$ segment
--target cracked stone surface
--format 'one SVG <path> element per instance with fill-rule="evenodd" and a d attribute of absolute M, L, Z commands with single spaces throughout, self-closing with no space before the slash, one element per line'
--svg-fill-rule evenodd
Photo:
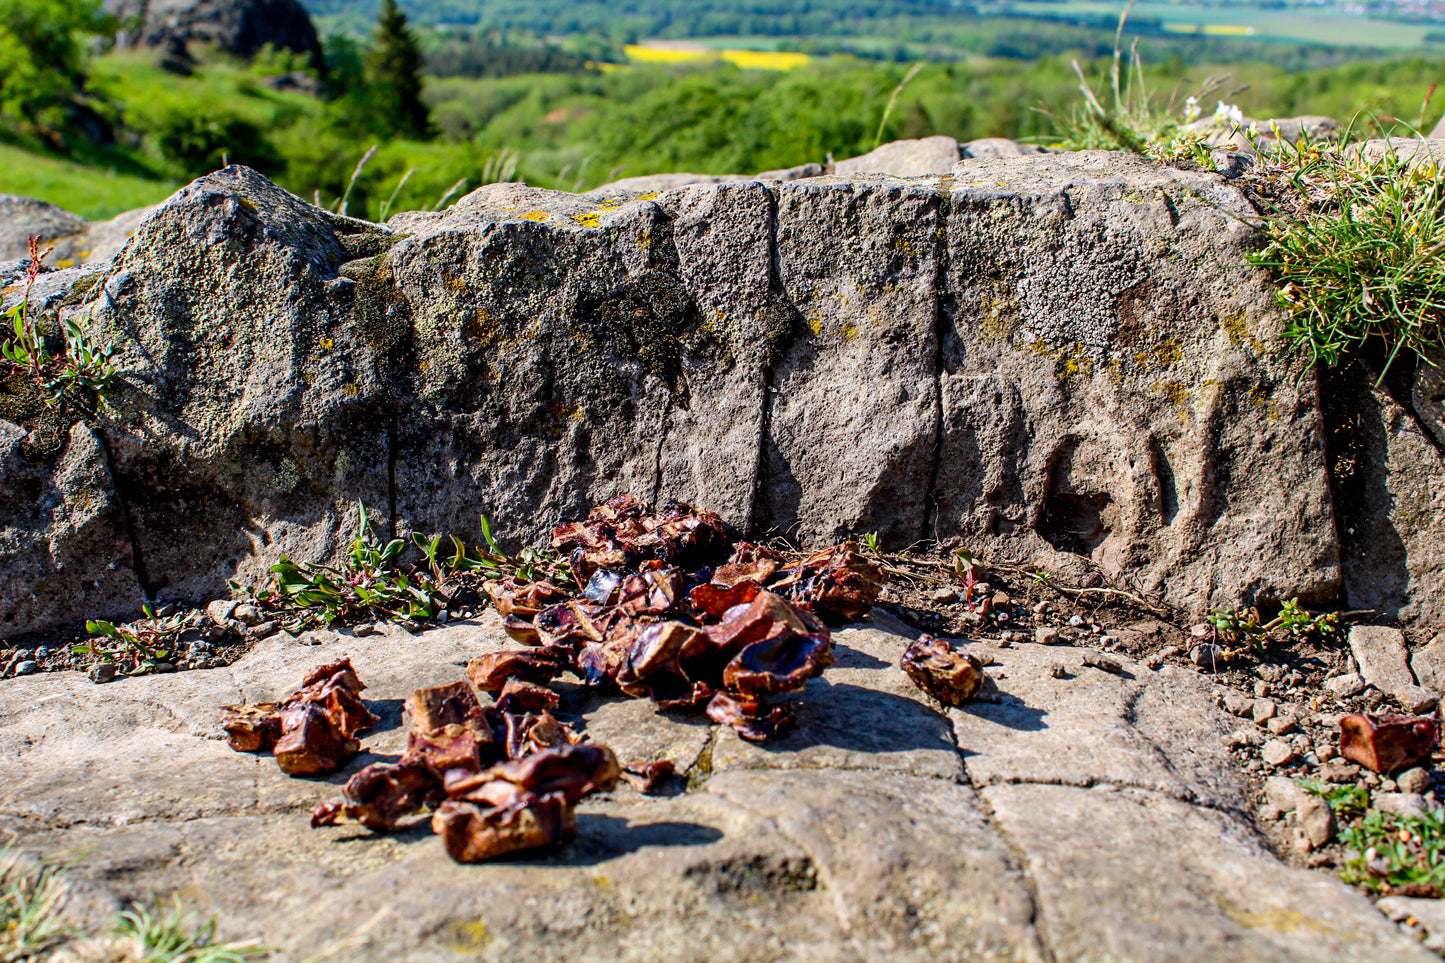
<path fill-rule="evenodd" d="M 424 827 L 379 837 L 356 827 L 309 830 L 306 811 L 364 763 L 396 756 L 405 741 L 400 701 L 416 687 L 456 680 L 468 658 L 511 646 L 492 616 L 411 636 L 317 633 L 312 646 L 273 636 L 229 668 L 90 685 L 78 672 L 0 681 L 0 828 L 29 853 L 80 855 L 71 876 L 76 914 L 100 920 L 127 899 L 175 895 L 198 914 L 217 916 L 225 937 L 261 939 L 290 961 L 325 952 L 354 961 L 551 960 L 816 961 L 1280 961 L 1433 960 L 1356 893 L 1325 875 L 1290 869 L 1272 856 L 1250 821 L 1243 785 L 1217 743 L 1227 725 L 1193 676 L 1126 663 L 1119 677 L 1085 668 L 1056 680 L 1047 667 L 1078 652 L 1059 646 L 973 650 L 991 661 L 1003 698 L 946 712 L 912 688 L 895 663 L 913 632 L 882 613 L 837 633 L 838 664 L 808 686 L 797 732 L 770 746 L 743 745 L 699 717 L 659 713 L 646 702 L 602 698 L 563 684 L 563 714 L 629 761 L 668 757 L 688 776 L 685 793 L 645 798 L 626 786 L 579 806 L 579 838 L 561 853 L 474 866 L 455 865 Z M 223 743 L 217 712 L 226 701 L 284 696 L 306 668 L 344 654 L 352 657 L 381 721 L 348 771 L 322 779 L 287 779 L 269 756 L 234 754 Z"/>

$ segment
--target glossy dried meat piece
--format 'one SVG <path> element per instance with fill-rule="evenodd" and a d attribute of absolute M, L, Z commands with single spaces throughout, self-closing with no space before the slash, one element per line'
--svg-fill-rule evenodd
<path fill-rule="evenodd" d="M 404 709 L 414 729 L 425 731 L 441 728 L 448 725 L 462 725 L 490 731 L 484 718 L 483 708 L 469 684 L 463 680 L 446 685 L 415 690 L 404 702 Z"/>
<path fill-rule="evenodd" d="M 321 682 L 330 682 L 346 689 L 357 695 L 366 689 L 366 685 L 360 680 L 348 657 L 334 662 L 315 667 L 304 676 L 301 682 L 302 691 Z"/>
<path fill-rule="evenodd" d="M 622 767 L 620 776 L 646 796 L 659 792 L 672 778 L 676 773 L 675 766 L 671 760 L 664 759 L 652 762 L 631 763 Z"/>
<path fill-rule="evenodd" d="M 794 602 L 807 605 L 827 623 L 836 625 L 859 620 L 865 616 L 876 601 L 887 576 L 880 565 L 860 554 L 856 543 L 849 541 L 814 555 L 783 570 L 783 578 L 769 588 Z"/>
<path fill-rule="evenodd" d="M 591 643 L 601 643 L 607 636 L 609 628 L 616 619 L 616 614 L 596 602 L 570 600 L 563 603 L 546 608 L 535 617 L 533 623 L 544 645 L 574 648 Z"/>
<path fill-rule="evenodd" d="M 685 580 L 681 569 L 659 563 L 647 563 L 641 572 L 627 577 L 621 585 L 617 603 L 623 612 L 633 617 L 659 617 L 675 613 L 685 597 Z"/>
<path fill-rule="evenodd" d="M 588 686 L 602 686 L 615 681 L 626 662 L 627 654 L 627 643 L 625 639 L 609 639 L 607 642 L 592 644 L 583 647 L 575 658 L 575 668 Z"/>
<path fill-rule="evenodd" d="M 566 662 L 555 653 L 544 648 L 491 653 L 470 661 L 467 667 L 467 675 L 480 690 L 487 692 L 500 692 L 508 679 L 517 678 L 540 684 L 549 682 L 566 669 Z"/>
<path fill-rule="evenodd" d="M 727 611 L 718 625 L 705 627 L 704 631 L 713 644 L 715 653 L 724 657 L 724 662 L 728 661 L 746 646 L 766 639 L 793 634 L 810 634 L 828 637 L 828 630 L 815 616 L 790 604 L 780 596 L 768 591 L 760 591 L 748 605 L 739 605 Z"/>
<path fill-rule="evenodd" d="M 400 820 L 431 807 L 442 798 L 442 786 L 436 775 L 420 760 L 404 758 L 399 764 L 375 763 L 366 767 L 351 777 L 344 786 L 342 803 L 321 803 L 312 810 L 311 827 L 357 822 L 375 831 L 384 831 L 394 828 Z"/>
<path fill-rule="evenodd" d="M 495 765 L 452 789 L 452 797 L 503 806 L 520 794 L 562 794 L 571 804 L 592 793 L 614 789 L 620 774 L 620 767 L 613 752 L 608 747 L 590 744 L 565 744 Z"/>
<path fill-rule="evenodd" d="M 222 728 L 227 732 L 227 743 L 233 750 L 245 752 L 257 752 L 272 749 L 281 734 L 280 705 L 275 703 L 258 703 L 256 704 L 230 705 L 223 706 Z"/>
<path fill-rule="evenodd" d="M 762 742 L 774 737 L 789 728 L 795 721 L 794 713 L 790 706 L 780 705 L 769 707 L 759 700 L 723 691 L 719 691 L 713 696 L 707 707 L 707 714 L 714 722 L 731 726 L 744 740 Z"/>
<path fill-rule="evenodd" d="M 449 856 L 458 863 L 476 863 L 521 851 L 550 848 L 561 845 L 575 836 L 576 826 L 572 807 L 560 793 L 541 796 L 525 796 L 504 807 L 492 807 L 471 802 L 451 800 L 442 803 L 432 817 L 432 830 L 440 837 Z"/>
<path fill-rule="evenodd" d="M 925 634 L 909 645 L 901 658 L 901 668 L 918 687 L 945 704 L 957 706 L 975 697 L 982 689 L 986 678 L 980 660 L 970 654 L 956 652 L 948 643 Z"/>
<path fill-rule="evenodd" d="M 502 579 L 484 581 L 482 587 L 498 612 L 504 618 L 514 616 L 527 622 L 546 606 L 564 601 L 568 595 L 548 580 L 526 581 L 510 576 Z"/>
<path fill-rule="evenodd" d="M 1439 744 L 1439 728 L 1435 718 L 1398 715 L 1380 716 L 1349 714 L 1340 719 L 1340 753 L 1346 758 L 1379 773 L 1385 774 L 1415 766 L 1429 766 L 1432 754 Z"/>
<path fill-rule="evenodd" d="M 689 594 L 689 598 L 693 612 L 700 621 L 714 623 L 722 619 L 727 611 L 740 605 L 746 605 L 753 601 L 761 589 L 760 581 L 745 580 L 730 584 L 720 584 L 716 575 L 712 581 L 693 588 Z"/>
<path fill-rule="evenodd" d="M 412 730 L 408 735 L 408 741 L 403 760 L 422 763 L 443 784 L 481 772 L 483 768 L 496 762 L 501 754 L 490 730 L 484 735 L 471 728 L 454 724 L 426 731 Z"/>
<path fill-rule="evenodd" d="M 540 750 L 575 744 L 580 739 L 570 728 L 560 723 L 547 710 L 537 713 L 516 714 L 503 712 L 499 743 L 503 746 L 506 759 L 519 759 Z"/>
<path fill-rule="evenodd" d="M 341 769 L 359 750 L 359 743 L 341 730 L 334 719 L 321 706 L 308 702 L 300 702 L 283 709 L 281 716 L 281 735 L 272 749 L 279 767 L 290 776 L 327 774 Z"/>
<path fill-rule="evenodd" d="M 728 543 L 727 528 L 721 517 L 711 511 L 694 509 L 684 503 L 670 502 L 656 515 L 642 517 L 641 522 L 647 529 L 645 534 L 631 541 L 630 547 L 648 557 L 687 566 L 694 566 L 707 563 L 726 551 Z"/>
<path fill-rule="evenodd" d="M 700 630 L 676 621 L 670 621 L 646 626 L 626 650 L 626 660 L 615 678 L 623 692 L 634 697 L 673 700 L 691 695 L 694 682 L 683 669 L 681 662 L 682 653 L 706 641 Z"/>
<path fill-rule="evenodd" d="M 543 686 L 514 677 L 506 681 L 496 702 L 497 709 L 505 713 L 523 713 L 557 709 L 560 703 L 560 698 L 557 693 Z"/>
<path fill-rule="evenodd" d="M 347 687 L 344 679 L 330 678 L 306 688 L 287 701 L 286 705 L 305 703 L 317 706 L 327 713 L 336 727 L 344 736 L 351 737 L 374 726 L 378 720 L 351 688 Z"/>
<path fill-rule="evenodd" d="M 728 691 L 752 697 L 801 689 L 809 679 L 819 676 L 834 661 L 831 640 L 827 635 L 799 634 L 788 632 L 749 645 L 736 655 L 724 670 L 723 683 Z"/>

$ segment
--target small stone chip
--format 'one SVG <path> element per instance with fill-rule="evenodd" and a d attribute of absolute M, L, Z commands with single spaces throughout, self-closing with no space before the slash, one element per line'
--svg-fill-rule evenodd
<path fill-rule="evenodd" d="M 1065 666 L 1061 663 L 1055 662 L 1050 666 L 1049 673 L 1052 678 L 1059 679 L 1064 679 L 1071 678 Z"/>
<path fill-rule="evenodd" d="M 1261 757 L 1266 764 L 1272 767 L 1277 768 L 1287 765 L 1296 759 L 1296 751 L 1290 744 L 1279 739 L 1271 739 L 1265 743 L 1261 750 Z"/>
<path fill-rule="evenodd" d="M 1112 674 L 1122 674 L 1124 670 L 1119 663 L 1111 659 L 1091 653 L 1083 656 L 1081 664 Z"/>
<path fill-rule="evenodd" d="M 1339 699 L 1350 698 L 1364 691 L 1368 684 L 1362 675 L 1358 673 L 1348 673 L 1325 680 L 1324 687 Z"/>

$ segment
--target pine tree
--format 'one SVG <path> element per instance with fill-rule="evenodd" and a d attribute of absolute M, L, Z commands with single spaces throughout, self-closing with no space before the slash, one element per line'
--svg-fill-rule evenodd
<path fill-rule="evenodd" d="M 383 0 L 373 37 L 365 62 L 367 79 L 376 113 L 375 121 L 378 128 L 394 135 L 422 138 L 428 135 L 430 128 L 429 112 L 421 100 L 422 86 L 421 74 L 422 57 L 416 37 L 408 27 L 406 16 L 400 11 L 395 0 Z"/>

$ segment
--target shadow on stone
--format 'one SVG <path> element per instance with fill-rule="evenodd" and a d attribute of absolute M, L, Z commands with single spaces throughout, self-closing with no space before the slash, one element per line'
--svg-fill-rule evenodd
<path fill-rule="evenodd" d="M 797 752 L 816 745 L 829 746 L 849 752 L 871 755 L 926 750 L 953 751 L 947 719 L 938 711 L 918 701 L 889 693 L 846 683 L 831 683 L 825 678 L 810 682 L 798 705 L 798 726 L 783 738 L 761 744 L 759 748 L 771 753 Z"/>
<path fill-rule="evenodd" d="M 836 641 L 834 642 L 835 667 L 845 669 L 882 669 L 888 667 L 889 663 L 866 653 Z"/>
<path fill-rule="evenodd" d="M 958 711 L 980 718 L 1011 729 L 1028 732 L 1041 731 L 1049 728 L 1044 720 L 1047 714 L 1044 710 L 1029 707 L 1019 697 L 1004 693 L 998 703 L 974 702 L 965 704 Z M 960 750 L 965 756 L 970 754 L 966 746 L 960 746 Z"/>
<path fill-rule="evenodd" d="M 510 862 L 552 866 L 588 866 L 623 856 L 649 846 L 659 847 L 704 846 L 722 840 L 724 833 L 713 827 L 686 821 L 632 822 L 624 818 L 592 813 L 579 813 L 577 817 L 578 834 L 575 840 L 562 850 L 544 858 L 529 857 L 525 854 Z"/>

